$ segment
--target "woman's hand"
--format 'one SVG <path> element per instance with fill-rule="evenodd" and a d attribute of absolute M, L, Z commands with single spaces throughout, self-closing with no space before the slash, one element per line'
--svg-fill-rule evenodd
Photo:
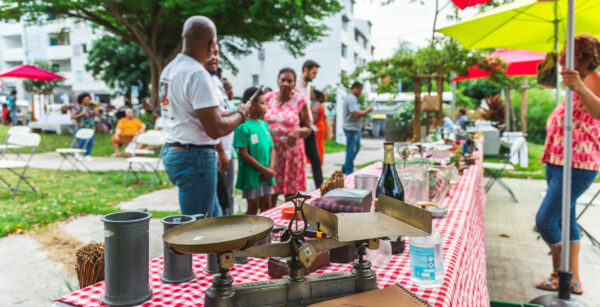
<path fill-rule="evenodd" d="M 286 145 L 289 147 L 294 147 L 296 144 L 298 137 L 298 132 L 299 131 L 295 130 L 288 134 L 288 135 L 286 139 Z"/>
<path fill-rule="evenodd" d="M 572 90 L 578 93 L 582 92 L 581 91 L 584 86 L 583 82 L 581 79 L 578 71 L 571 69 L 563 69 L 561 73 L 561 75 L 563 79 L 563 83 L 565 86 L 569 86 Z"/>

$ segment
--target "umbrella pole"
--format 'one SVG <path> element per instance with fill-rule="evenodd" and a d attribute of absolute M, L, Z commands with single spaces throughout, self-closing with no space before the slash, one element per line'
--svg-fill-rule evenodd
<path fill-rule="evenodd" d="M 572 274 L 569 270 L 569 258 L 571 198 L 572 144 L 573 116 L 572 88 L 566 87 L 566 103 L 564 131 L 564 154 L 563 177 L 562 222 L 562 242 L 561 269 L 559 275 L 560 280 L 559 289 L 559 297 L 565 299 L 570 299 L 570 283 L 572 278 Z M 574 69 L 574 0 L 568 0 L 567 30 L 566 57 L 566 64 L 568 69 Z"/>
<path fill-rule="evenodd" d="M 552 294 L 539 297 L 530 302 L 548 306 L 587 306 L 585 303 L 571 298 L 570 287 L 573 273 L 569 271 L 569 259 L 570 225 L 571 184 L 572 140 L 572 113 L 573 109 L 572 102 L 572 89 L 566 87 L 566 95 L 564 129 L 564 160 L 563 171 L 562 216 L 561 267 L 558 271 L 559 279 L 559 291 L 558 296 Z M 568 0 L 567 31 L 566 54 L 566 67 L 572 69 L 574 66 L 574 0 Z"/>
<path fill-rule="evenodd" d="M 556 93 L 555 91 L 556 99 L 556 106 L 557 106 L 561 103 L 560 90 L 560 67 L 558 61 L 559 52 L 560 52 L 559 46 L 558 33 L 559 29 L 558 10 L 558 2 L 557 0 L 554 4 L 554 11 L 555 17 L 553 21 L 554 25 L 554 32 L 555 50 L 557 58 L 556 59 L 556 66 L 555 64 L 556 70 Z"/>

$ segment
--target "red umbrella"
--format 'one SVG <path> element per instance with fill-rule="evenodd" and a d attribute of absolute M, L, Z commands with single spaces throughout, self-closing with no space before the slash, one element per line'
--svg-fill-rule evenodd
<path fill-rule="evenodd" d="M 537 75 L 537 67 L 538 63 L 545 59 L 546 54 L 545 53 L 514 49 L 499 49 L 489 54 L 493 58 L 498 58 L 508 65 L 507 66 L 506 75 L 512 76 Z M 469 74 L 467 76 L 457 77 L 451 80 L 453 82 L 464 80 L 489 77 L 490 73 L 487 71 L 474 66 L 468 69 Z"/>
<path fill-rule="evenodd" d="M 453 3 L 462 10 L 463 10 L 467 7 L 475 6 L 475 5 L 488 2 L 492 1 L 490 0 L 452 0 Z"/>
<path fill-rule="evenodd" d="M 48 81 L 57 80 L 62 80 L 66 78 L 54 73 L 37 67 L 32 65 L 20 65 L 0 72 L 0 78 L 5 77 L 22 78 L 36 80 Z"/>

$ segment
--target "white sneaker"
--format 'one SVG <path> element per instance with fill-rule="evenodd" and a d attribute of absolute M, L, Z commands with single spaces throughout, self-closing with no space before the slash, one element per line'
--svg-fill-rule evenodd
<path fill-rule="evenodd" d="M 84 160 L 87 162 L 91 162 L 93 159 L 92 160 L 91 156 L 87 155 L 84 157 Z"/>
<path fill-rule="evenodd" d="M 75 159 L 76 159 L 80 161 L 84 158 L 83 157 L 80 153 L 75 153 Z"/>

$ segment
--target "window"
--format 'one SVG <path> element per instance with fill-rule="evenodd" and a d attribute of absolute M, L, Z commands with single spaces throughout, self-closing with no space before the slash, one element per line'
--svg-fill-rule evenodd
<path fill-rule="evenodd" d="M 360 37 L 361 39 L 360 34 L 359 32 L 355 30 L 355 41 L 358 43 L 360 43 Z"/>
<path fill-rule="evenodd" d="M 342 28 L 345 32 L 346 31 L 348 30 L 349 18 L 344 15 L 342 17 Z"/>
<path fill-rule="evenodd" d="M 60 33 L 49 34 L 49 45 L 52 46 L 68 45 L 70 44 L 69 39 L 69 33 L 62 32 Z"/>
<path fill-rule="evenodd" d="M 60 71 L 60 65 L 57 63 L 52 63 L 52 66 L 53 70 L 58 71 Z"/>
<path fill-rule="evenodd" d="M 360 60 L 359 56 L 355 51 L 354 56 L 354 64 L 356 65 L 360 65 Z"/>
<path fill-rule="evenodd" d="M 375 48 L 373 45 L 371 48 L 371 55 L 375 56 L 374 55 Z"/>
<path fill-rule="evenodd" d="M 347 46 L 344 44 L 342 44 L 341 49 L 341 53 L 342 57 L 347 58 Z"/>
<path fill-rule="evenodd" d="M 85 44 L 81 44 L 81 48 L 83 53 L 87 53 L 87 45 Z"/>
<path fill-rule="evenodd" d="M 259 75 L 257 74 L 253 74 L 252 77 L 252 82 L 253 86 L 258 86 L 259 84 Z"/>

